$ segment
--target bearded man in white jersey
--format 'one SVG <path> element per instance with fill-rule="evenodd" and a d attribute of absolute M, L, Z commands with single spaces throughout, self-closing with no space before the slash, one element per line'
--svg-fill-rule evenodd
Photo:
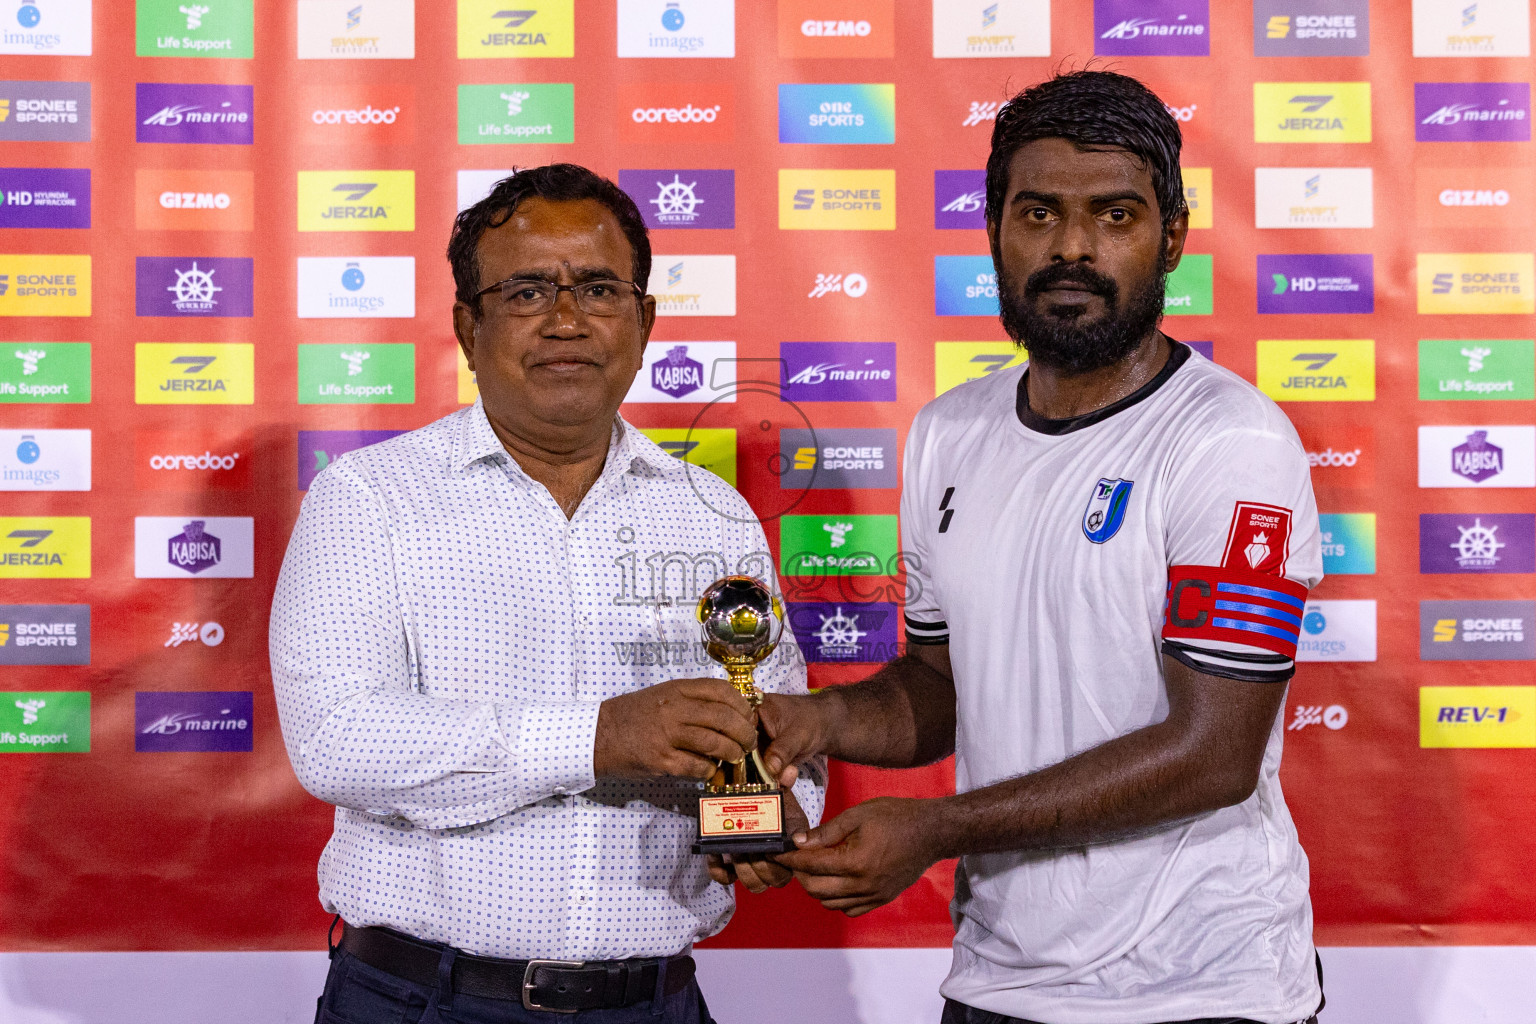
<path fill-rule="evenodd" d="M 939 799 L 876 798 L 796 837 L 799 849 L 779 858 L 823 905 L 855 917 L 890 901 L 937 861 L 957 856 L 953 968 L 943 985 L 945 1024 L 1132 1024 L 1312 1021 L 1323 1000 L 1308 893 L 1308 866 L 1278 784 L 1283 706 L 1306 593 L 1322 576 L 1318 524 L 1305 452 L 1282 412 L 1252 386 L 1159 332 L 1166 275 L 1180 260 L 1189 225 L 1179 166 L 1180 130 L 1159 99 L 1131 77 L 1083 70 L 1025 90 L 998 113 L 987 171 L 987 220 L 1005 330 L 1029 352 L 1029 364 L 959 386 L 925 406 L 908 435 L 901 511 L 910 583 L 905 611 L 910 651 L 864 682 L 766 704 L 770 766 L 795 764 L 814 752 L 881 767 L 921 766 L 955 752 L 957 796 Z"/>

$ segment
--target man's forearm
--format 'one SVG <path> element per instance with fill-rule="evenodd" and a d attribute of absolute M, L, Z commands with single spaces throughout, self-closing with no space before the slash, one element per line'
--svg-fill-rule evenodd
<path fill-rule="evenodd" d="M 895 659 L 870 678 L 855 684 L 826 688 L 813 699 L 827 702 L 826 754 L 851 763 L 890 768 L 914 767 L 936 761 L 953 754 L 955 738 L 955 696 L 953 683 L 915 656 L 908 655 Z"/>

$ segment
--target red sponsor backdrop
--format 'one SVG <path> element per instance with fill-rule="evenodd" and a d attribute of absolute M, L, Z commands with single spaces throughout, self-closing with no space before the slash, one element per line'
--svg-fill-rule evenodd
<path fill-rule="evenodd" d="M 964 125 L 972 110 L 1094 54 L 1091 3 L 1055 3 L 1050 58 L 934 60 L 928 3 L 738 3 L 735 59 L 618 60 L 613 2 L 582 0 L 574 59 L 456 60 L 452 4 L 418 4 L 414 61 L 297 61 L 294 4 L 259 4 L 254 61 L 135 57 L 133 3 L 96 3 L 92 58 L 5 57 L 5 78 L 92 82 L 95 126 L 91 143 L 0 143 L 4 166 L 92 168 L 93 226 L 89 231 L 0 230 L 0 253 L 90 253 L 94 272 L 93 317 L 0 320 L 5 339 L 91 342 L 95 396 L 89 405 L 0 405 L 0 426 L 92 428 L 95 479 L 91 493 L 4 494 L 6 515 L 90 515 L 94 564 L 90 580 L 4 580 L 7 603 L 90 603 L 95 640 L 88 668 L 5 667 L 7 690 L 91 690 L 94 724 L 90 754 L 6 754 L 0 780 L 0 944 L 13 949 L 315 949 L 328 923 L 315 898 L 314 864 L 330 831 L 330 811 L 297 787 L 280 740 L 266 660 L 267 606 L 298 504 L 296 433 L 301 429 L 414 428 L 458 407 L 446 246 L 458 170 L 576 160 L 617 179 L 620 168 L 735 168 L 736 229 L 654 232 L 658 253 L 736 254 L 737 316 L 661 321 L 657 343 L 735 339 L 740 356 L 774 358 L 783 340 L 897 341 L 898 402 L 815 406 L 817 426 L 905 428 L 934 388 L 934 342 L 1003 338 L 992 318 L 934 316 L 934 254 L 986 254 L 983 233 L 934 229 L 933 171 L 983 166 L 991 122 Z M 1116 58 L 1114 67 L 1147 78 L 1182 115 L 1186 166 L 1214 168 L 1214 229 L 1192 232 L 1189 251 L 1215 254 L 1215 315 L 1169 319 L 1172 336 L 1214 340 L 1215 359 L 1252 379 L 1259 338 L 1375 338 L 1377 401 L 1287 405 L 1311 452 L 1356 453 L 1355 463 L 1319 465 L 1316 481 L 1322 511 L 1375 511 L 1379 526 L 1376 574 L 1328 578 L 1314 596 L 1379 601 L 1379 661 L 1302 667 L 1287 703 L 1347 707 L 1348 726 L 1290 731 L 1283 780 L 1311 862 L 1321 943 L 1536 943 L 1536 895 L 1527 883 L 1535 777 L 1532 750 L 1420 750 L 1418 686 L 1530 683 L 1529 663 L 1418 661 L 1418 599 L 1532 597 L 1529 576 L 1418 576 L 1418 512 L 1529 509 L 1530 491 L 1417 490 L 1414 457 L 1418 423 L 1531 422 L 1532 402 L 1419 403 L 1414 359 L 1417 338 L 1518 338 L 1532 333 L 1525 316 L 1419 316 L 1414 285 L 1415 253 L 1529 250 L 1531 143 L 1422 144 L 1414 142 L 1414 81 L 1525 81 L 1528 59 L 1413 59 L 1407 4 L 1375 4 L 1369 58 L 1254 58 L 1249 4 L 1211 4 L 1211 58 Z M 951 865 L 942 864 L 889 908 L 852 922 L 818 909 L 798 889 L 749 899 L 718 943 L 738 946 L 947 945 Z M 250 342 L 257 349 L 254 405 L 157 407 L 134 404 L 134 342 Z M 256 735 L 252 754 L 135 754 L 133 709 L 136 690 L 254 690 Z M 298 320 L 294 263 L 298 256 L 415 256 L 418 315 L 400 320 Z M 134 516 L 255 516 L 255 579 L 135 580 Z M 256 314 L 248 319 L 135 319 L 134 256 L 254 256 Z M 1253 81 L 1369 81 L 1374 89 L 1373 142 L 1357 144 L 1253 144 Z M 1374 167 L 1376 227 L 1351 230 L 1255 230 L 1254 167 Z M 300 234 L 296 229 L 299 170 L 414 169 L 417 230 L 409 233 Z M 783 82 L 894 82 L 898 125 L 894 146 L 779 144 L 775 93 Z M 364 341 L 415 344 L 414 405 L 299 406 L 295 399 L 298 343 Z M 778 230 L 778 168 L 895 168 L 896 231 L 788 232 Z M 241 83 L 255 85 L 254 146 L 140 144 L 135 141 L 135 82 Z M 571 145 L 457 146 L 458 84 L 574 81 L 577 140 Z M 1289 317 L 1256 315 L 1256 253 L 1374 253 L 1375 314 Z M 836 769 L 830 811 L 875 794 L 939 795 L 952 784 L 948 765 L 908 773 Z M 741 431 L 741 489 L 762 506 L 780 506 L 767 443 L 748 443 L 771 398 L 745 396 L 735 407 L 715 407 Z M 798 513 L 895 513 L 897 491 L 810 492 Z M 210 181 L 235 199 L 229 210 L 164 211 L 153 199 L 163 189 L 204 189 Z M 795 35 L 801 18 L 868 18 L 867 40 L 815 40 Z M 1512 202 L 1498 212 L 1440 205 L 1441 189 L 1507 189 Z M 152 455 L 237 452 L 238 469 L 152 469 Z M 687 427 L 699 406 L 637 405 L 626 412 L 641 427 Z M 866 276 L 866 295 L 808 298 L 818 272 Z M 713 123 L 644 122 L 633 110 L 720 105 Z M 168 645 L 173 623 L 220 621 L 224 642 Z M 813 666 L 818 686 L 856 679 L 869 668 Z M 393 110 L 393 122 L 357 124 L 327 111 Z"/>

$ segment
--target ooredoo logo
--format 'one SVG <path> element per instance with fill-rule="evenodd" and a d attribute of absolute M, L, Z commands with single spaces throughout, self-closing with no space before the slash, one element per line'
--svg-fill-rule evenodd
<path fill-rule="evenodd" d="M 618 108 L 620 136 L 624 141 L 634 143 L 661 142 L 706 142 L 729 141 L 734 137 L 734 86 L 725 82 L 657 82 L 621 84 L 619 91 Z"/>
<path fill-rule="evenodd" d="M 140 229 L 236 231 L 252 231 L 254 224 L 254 175 L 248 171 L 139 169 L 136 173 L 136 226 Z"/>
<path fill-rule="evenodd" d="M 895 18 L 895 0 L 780 0 L 778 7 L 779 56 L 786 58 L 890 58 L 894 56 Z"/>
<path fill-rule="evenodd" d="M 414 136 L 414 92 L 407 85 L 328 86 L 307 91 L 302 100 L 291 108 L 297 118 L 289 123 L 305 142 L 398 144 L 411 141 Z"/>
<path fill-rule="evenodd" d="M 135 488 L 142 490 L 167 491 L 248 490 L 252 483 L 250 438 L 213 432 L 141 430 L 135 433 Z"/>
<path fill-rule="evenodd" d="M 1322 487 L 1363 488 L 1374 483 L 1374 431 L 1370 426 L 1333 425 L 1317 429 L 1298 430 L 1304 447 L 1315 485 Z"/>

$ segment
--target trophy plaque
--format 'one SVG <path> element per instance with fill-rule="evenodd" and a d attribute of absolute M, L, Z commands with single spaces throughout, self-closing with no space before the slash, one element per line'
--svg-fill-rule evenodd
<path fill-rule="evenodd" d="M 767 771 L 756 744 L 740 761 L 720 764 L 699 797 L 699 838 L 692 848 L 694 853 L 762 856 L 795 849 L 784 828 L 783 795 L 777 780 Z M 764 700 L 753 679 L 753 668 L 772 653 L 782 636 L 784 620 L 782 604 L 759 580 L 749 576 L 726 576 L 706 589 L 696 609 L 706 654 L 725 667 L 730 682 L 756 708 Z"/>

